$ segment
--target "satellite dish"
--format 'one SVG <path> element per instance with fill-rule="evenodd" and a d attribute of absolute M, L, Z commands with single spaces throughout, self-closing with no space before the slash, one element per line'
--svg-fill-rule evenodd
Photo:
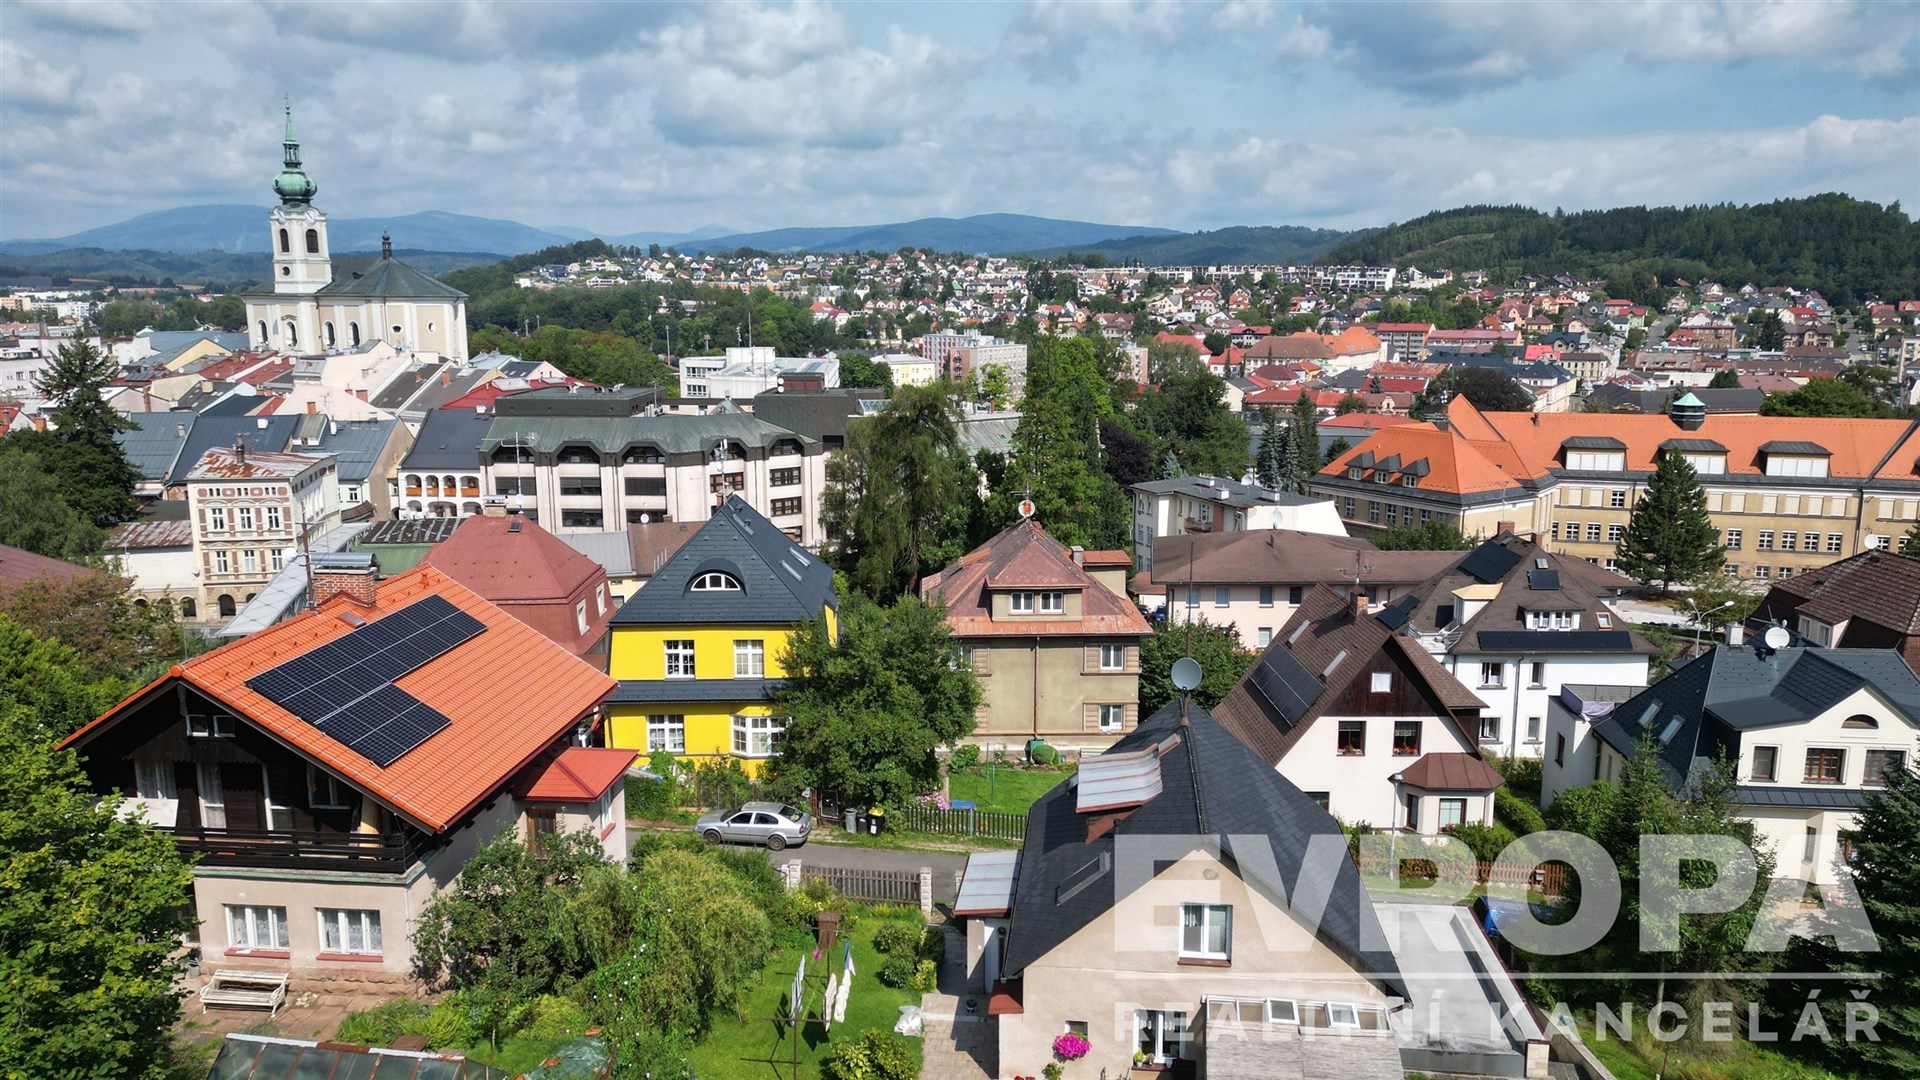
<path fill-rule="evenodd" d="M 640 516 L 640 523 L 644 525 L 649 524 L 651 520 L 651 515 L 648 513 L 642 513 Z"/>
<path fill-rule="evenodd" d="M 1762 637 L 1762 641 L 1767 647 L 1777 650 L 1787 647 L 1791 642 L 1792 636 L 1786 628 L 1779 626 L 1772 626 L 1765 631 Z"/>
<path fill-rule="evenodd" d="M 1201 684 L 1203 677 L 1203 669 L 1197 661 L 1190 657 L 1182 657 L 1172 665 L 1171 680 L 1174 686 L 1184 694 L 1195 689 Z"/>
<path fill-rule="evenodd" d="M 1036 510 L 1036 504 L 1029 498 L 1023 498 L 1017 507 L 1020 515 L 1023 519 L 1028 519 L 1032 517 Z"/>

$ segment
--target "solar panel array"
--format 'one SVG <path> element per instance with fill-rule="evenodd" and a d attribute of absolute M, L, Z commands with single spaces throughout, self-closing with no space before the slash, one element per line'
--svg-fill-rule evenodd
<path fill-rule="evenodd" d="M 377 765 L 387 766 L 451 723 L 448 717 L 395 686 L 394 681 L 480 633 L 485 625 L 440 596 L 428 596 L 327 644 L 249 679 L 246 685 Z"/>
<path fill-rule="evenodd" d="M 1284 721 L 1283 727 L 1290 728 L 1303 716 L 1324 690 L 1324 684 L 1305 668 L 1285 649 L 1271 649 L 1254 667 L 1251 674 L 1252 686 Z"/>
<path fill-rule="evenodd" d="M 1501 581 L 1520 559 L 1520 555 L 1504 546 L 1490 541 L 1482 545 L 1461 562 L 1459 569 L 1484 584 Z"/>
<path fill-rule="evenodd" d="M 1535 591 L 1556 591 L 1560 589 L 1559 573 L 1555 570 L 1541 569 L 1528 571 L 1528 589 Z"/>
<path fill-rule="evenodd" d="M 1418 604 L 1418 596 L 1410 595 L 1401 598 L 1388 605 L 1375 614 L 1375 618 L 1391 630 L 1397 630 L 1408 622 L 1413 611 Z"/>

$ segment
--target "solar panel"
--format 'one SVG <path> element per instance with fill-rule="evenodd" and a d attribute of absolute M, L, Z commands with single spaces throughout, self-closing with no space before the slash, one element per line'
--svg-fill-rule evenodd
<path fill-rule="evenodd" d="M 316 726 L 327 735 L 384 768 L 450 724 L 449 718 L 392 684 L 387 684 L 332 714 Z"/>
<path fill-rule="evenodd" d="M 440 596 L 428 596 L 309 652 L 247 680 L 247 686 L 383 768 L 450 723 L 447 717 L 395 687 L 393 682 L 485 630 L 485 625 Z"/>
<path fill-rule="evenodd" d="M 1272 649 L 1252 668 L 1251 679 L 1252 687 L 1264 697 L 1289 728 L 1302 717 L 1324 690 L 1324 685 L 1284 649 Z"/>
<path fill-rule="evenodd" d="M 1489 541 L 1473 551 L 1460 565 L 1459 569 L 1482 583 L 1492 583 L 1500 581 L 1520 561 L 1521 555 L 1500 544 Z"/>
<path fill-rule="evenodd" d="M 1528 589 L 1536 591 L 1556 591 L 1561 588 L 1558 571 L 1554 570 L 1539 569 L 1528 572 Z"/>
<path fill-rule="evenodd" d="M 1418 596 L 1410 595 L 1396 600 L 1375 614 L 1375 618 L 1391 630 L 1397 630 L 1408 622 L 1412 613 L 1418 602 Z"/>

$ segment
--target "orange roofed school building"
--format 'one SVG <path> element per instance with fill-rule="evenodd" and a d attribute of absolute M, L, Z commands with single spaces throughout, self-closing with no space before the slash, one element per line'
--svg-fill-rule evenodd
<path fill-rule="evenodd" d="M 448 888 L 477 849 L 508 829 L 534 842 L 553 829 L 592 830 L 610 860 L 626 857 L 623 774 L 634 753 L 576 746 L 614 682 L 432 566 L 421 566 L 376 584 L 371 574 L 316 574 L 317 608 L 181 664 L 68 738 L 97 792 L 125 794 L 127 809 L 173 835 L 184 852 L 195 857 L 193 892 L 205 964 L 293 973 L 297 984 L 404 980 L 411 966 L 413 921 L 431 898 Z"/>
<path fill-rule="evenodd" d="M 1105 747 L 1137 726 L 1141 643 L 1153 630 L 1124 592 L 1131 561 L 1123 552 L 1073 550 L 1047 534 L 1036 521 L 1023 520 L 922 583 L 922 596 L 945 598 L 950 635 L 965 649 L 983 692 L 972 742 L 991 747 L 1017 748 L 1033 737 L 1069 746 Z"/>
<path fill-rule="evenodd" d="M 1433 422 L 1406 424 L 1378 431 L 1318 473 L 1312 492 L 1331 499 L 1352 534 L 1365 537 L 1396 525 L 1446 521 L 1466 534 L 1533 533 L 1553 552 L 1615 569 L 1615 552 L 1634 507 L 1663 452 L 1682 453 L 1698 472 L 1713 523 L 1721 530 L 1728 576 L 1763 582 L 1789 577 L 1863 550 L 1890 549 L 1920 515 L 1920 421 L 1713 415 L 1691 395 L 1682 396 L 1665 415 L 1482 412 L 1458 397 Z"/>

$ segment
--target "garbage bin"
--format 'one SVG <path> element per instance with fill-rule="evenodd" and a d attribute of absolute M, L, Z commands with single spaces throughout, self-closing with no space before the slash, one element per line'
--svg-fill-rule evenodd
<path fill-rule="evenodd" d="M 885 815 L 884 808 L 874 807 L 864 816 L 867 824 L 867 832 L 871 835 L 879 835 L 883 830 Z"/>
<path fill-rule="evenodd" d="M 866 831 L 865 815 L 857 810 L 849 808 L 844 811 L 844 818 L 848 833 L 858 834 Z"/>

